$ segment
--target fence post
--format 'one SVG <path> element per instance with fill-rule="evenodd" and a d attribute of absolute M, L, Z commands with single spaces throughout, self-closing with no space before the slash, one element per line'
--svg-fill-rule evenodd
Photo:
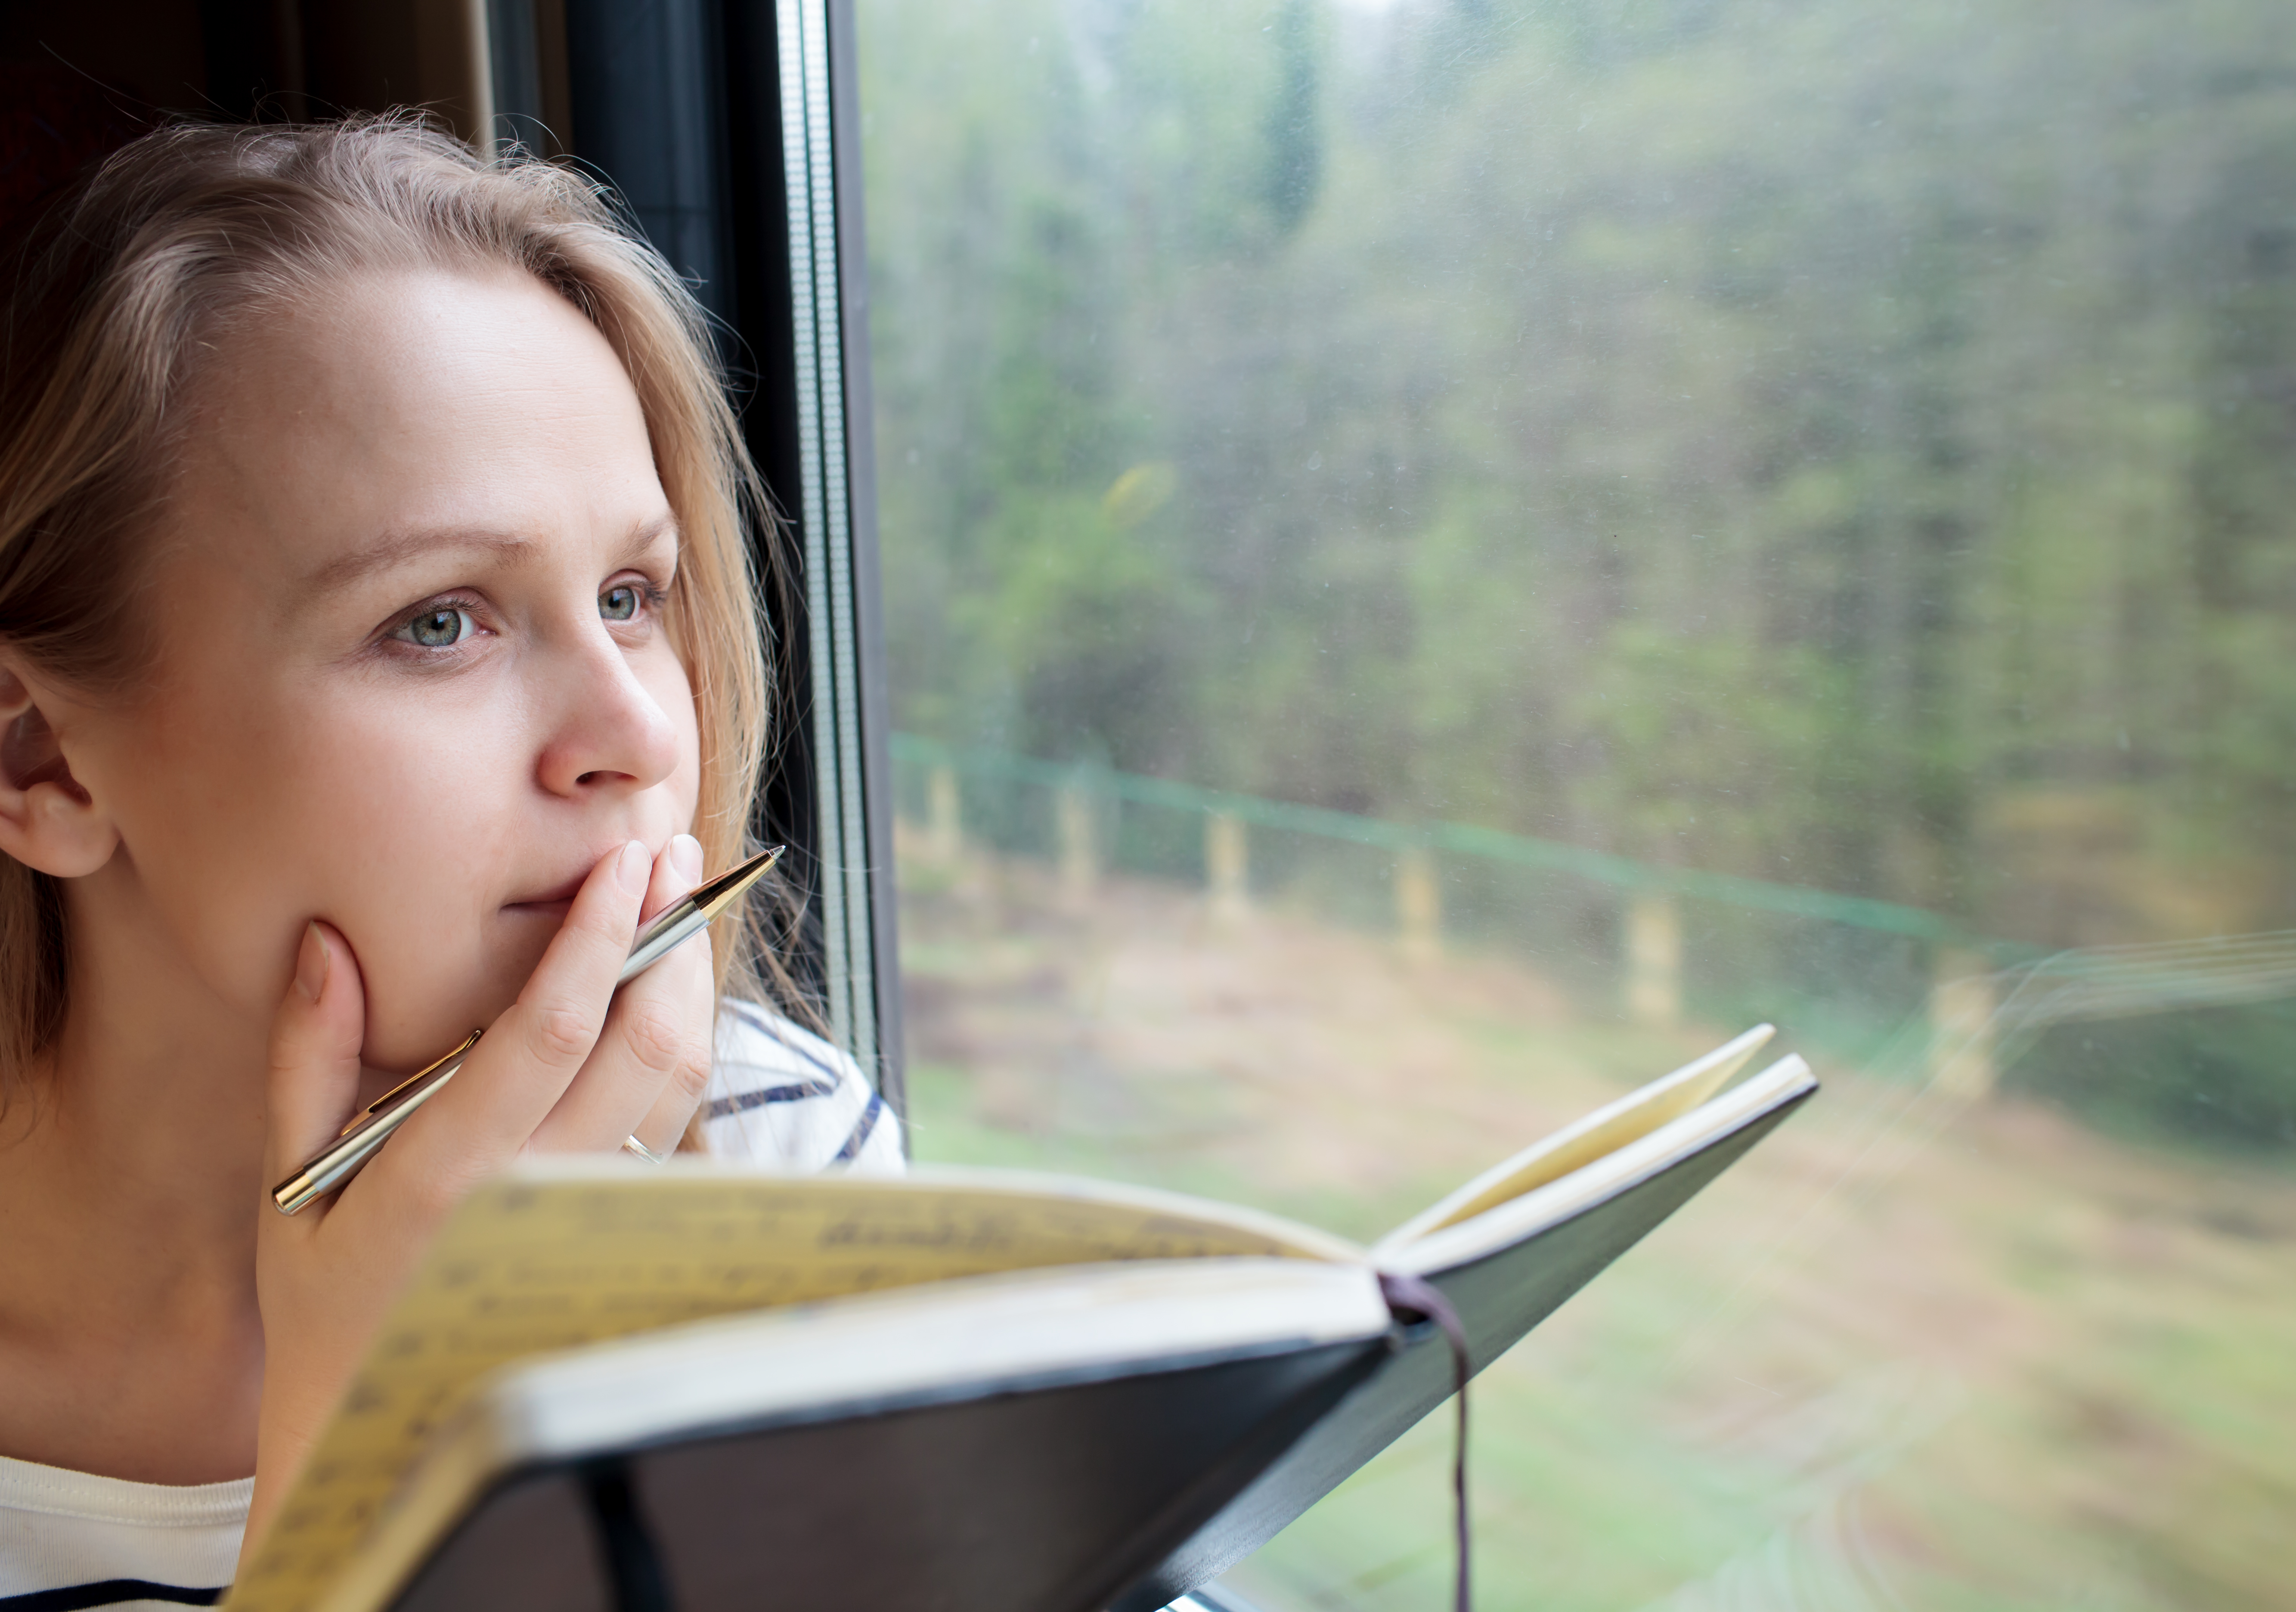
<path fill-rule="evenodd" d="M 1070 903 L 1080 906 L 1088 903 L 1097 890 L 1100 871 L 1095 820 L 1095 794 L 1079 773 L 1060 785 L 1056 794 L 1056 814 L 1062 894 Z"/>
<path fill-rule="evenodd" d="M 1672 892 L 1646 889 L 1635 892 L 1629 898 L 1626 926 L 1626 1006 L 1630 1020 L 1652 1028 L 1671 1028 L 1679 1022 L 1681 1004 L 1680 981 L 1682 941 L 1679 905 Z"/>
<path fill-rule="evenodd" d="M 932 860 L 945 867 L 955 866 L 963 857 L 963 837 L 960 793 L 955 768 L 945 761 L 933 764 L 927 777 L 928 852 Z"/>
<path fill-rule="evenodd" d="M 1935 1087 L 1949 1096 L 1979 1099 L 1993 1093 L 1997 1074 L 1993 1041 L 1994 1019 L 1997 1006 L 1994 976 L 1988 960 L 1979 954 L 1957 948 L 1940 947 L 1936 954 L 1930 1004 L 1931 1031 L 1931 1073 Z"/>
<path fill-rule="evenodd" d="M 1406 958 L 1423 961 L 1435 959 L 1440 953 L 1441 901 L 1433 856 L 1425 846 L 1409 846 L 1398 852 L 1395 867 L 1395 901 L 1402 949 Z"/>
<path fill-rule="evenodd" d="M 1247 827 L 1241 819 L 1223 812 L 1206 812 L 1204 819 L 1204 854 L 1211 919 L 1223 927 L 1239 925 L 1248 917 L 1250 902 Z"/>

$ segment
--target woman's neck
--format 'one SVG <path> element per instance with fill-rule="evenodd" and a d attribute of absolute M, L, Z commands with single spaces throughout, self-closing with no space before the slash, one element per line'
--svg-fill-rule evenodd
<path fill-rule="evenodd" d="M 184 1484 L 244 1476 L 251 1470 L 263 1345 L 254 1289 L 254 1234 L 263 1191 L 265 1024 L 232 1011 L 204 986 L 150 910 L 130 868 L 72 882 L 67 919 L 73 941 L 67 1017 L 47 1062 L 15 1091 L 0 1125 L 0 1378 L 29 1388 L 0 1402 L 0 1454 L 144 1481 Z"/>

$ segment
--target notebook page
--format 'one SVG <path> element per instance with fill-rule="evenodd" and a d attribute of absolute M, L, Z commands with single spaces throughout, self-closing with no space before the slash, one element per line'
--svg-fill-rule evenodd
<path fill-rule="evenodd" d="M 1382 1256 L 1422 1237 L 1461 1222 L 1565 1177 L 1652 1132 L 1709 1099 L 1774 1036 L 1773 1025 L 1757 1026 L 1690 1063 L 1587 1115 L 1494 1167 L 1384 1237 L 1374 1250 Z"/>
<path fill-rule="evenodd" d="M 324 1605 L 344 1565 L 388 1504 L 424 1439 L 483 1373 L 520 1357 L 716 1315 L 965 1276 L 1074 1263 L 1226 1256 L 1330 1257 L 1310 1233 L 1287 1238 L 1280 1226 L 1192 1216 L 1150 1194 L 1031 1192 L 986 1176 L 964 1182 L 780 1177 L 703 1164 L 652 1171 L 611 1161 L 551 1162 L 484 1188 L 458 1210 L 398 1304 L 228 1605 L 241 1612 L 292 1612 Z"/>

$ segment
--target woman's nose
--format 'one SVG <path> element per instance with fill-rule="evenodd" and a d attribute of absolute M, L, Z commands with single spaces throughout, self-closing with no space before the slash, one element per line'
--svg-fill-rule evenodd
<path fill-rule="evenodd" d="M 629 793 L 652 786 L 668 777 L 676 765 L 676 731 L 668 717 L 619 646 L 603 633 L 554 658 L 555 687 L 545 697 L 557 720 L 539 759 L 538 779 L 545 790 L 568 798 L 594 793 Z"/>

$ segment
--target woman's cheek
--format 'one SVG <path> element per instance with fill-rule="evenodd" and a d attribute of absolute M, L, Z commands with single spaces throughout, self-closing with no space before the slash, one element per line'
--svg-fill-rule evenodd
<path fill-rule="evenodd" d="M 341 931 L 359 959 L 367 989 L 369 1061 L 385 1068 L 436 1056 L 431 1042 L 490 1020 L 515 994 L 535 959 L 508 957 L 492 918 L 535 827 L 519 810 L 532 792 L 510 763 L 509 745 L 426 728 L 415 736 L 403 724 L 387 723 L 361 735 L 347 723 L 333 741 L 316 745 L 312 808 L 332 825 L 324 843 L 305 848 L 318 859 L 314 907 Z"/>
<path fill-rule="evenodd" d="M 649 647 L 647 660 L 641 664 L 641 679 L 674 728 L 678 761 L 668 785 L 675 808 L 671 832 L 690 832 L 697 808 L 700 786 L 700 743 L 698 702 L 683 665 L 664 642 Z"/>
<path fill-rule="evenodd" d="M 329 850 L 322 802 L 309 795 L 308 777 L 292 759 L 304 746 L 274 705 L 240 687 L 202 697 L 203 685 L 179 676 L 165 685 L 176 694 L 96 726 L 73 765 L 85 787 L 107 808 L 120 840 L 111 865 L 94 877 L 112 884 L 105 899 L 130 903 L 127 933 L 144 933 L 156 949 L 147 966 L 185 972 L 236 1014 L 267 1017 L 291 972 L 293 950 L 327 876 Z"/>

